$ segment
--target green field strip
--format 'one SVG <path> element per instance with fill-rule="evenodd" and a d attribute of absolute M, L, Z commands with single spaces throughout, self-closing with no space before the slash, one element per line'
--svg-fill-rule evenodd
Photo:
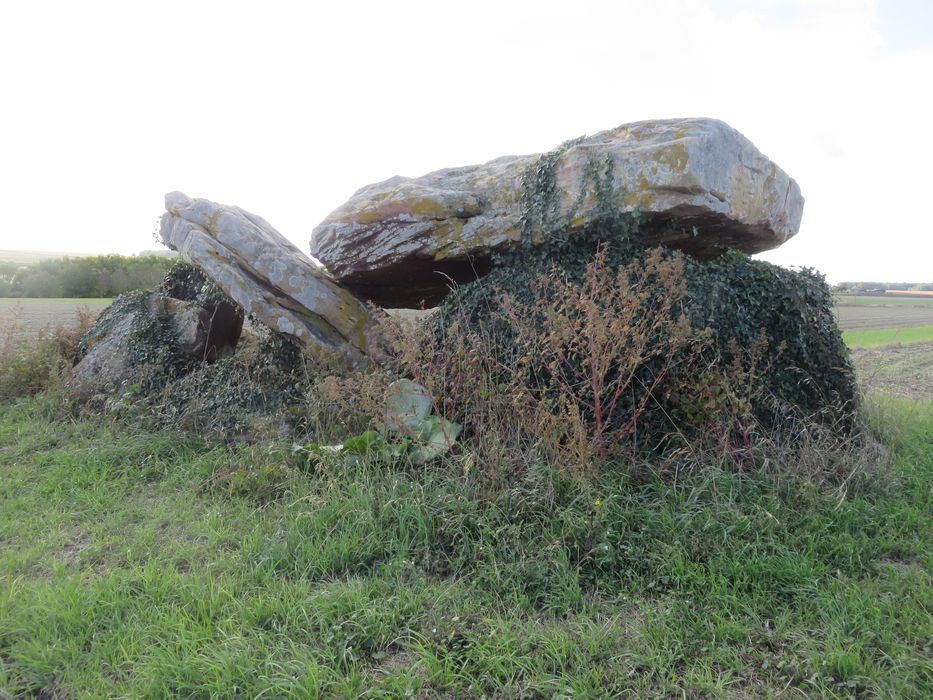
<path fill-rule="evenodd" d="M 868 330 L 849 331 L 843 332 L 843 339 L 850 348 L 867 348 L 898 344 L 910 344 L 926 342 L 933 342 L 933 325 L 906 328 L 892 328 Z"/>

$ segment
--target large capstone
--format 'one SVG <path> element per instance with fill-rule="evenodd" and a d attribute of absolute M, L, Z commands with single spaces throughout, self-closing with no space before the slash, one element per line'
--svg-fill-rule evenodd
<path fill-rule="evenodd" d="M 673 119 L 632 123 L 568 143 L 545 155 L 507 156 L 479 165 L 441 170 L 418 178 L 396 177 L 363 188 L 312 231 L 311 252 L 339 282 L 365 298 L 387 307 L 434 306 L 446 296 L 452 284 L 470 281 L 489 272 L 492 253 L 513 247 L 523 240 L 541 241 L 553 230 L 570 235 L 605 215 L 608 207 L 617 213 L 639 212 L 644 216 L 640 232 L 646 244 L 664 244 L 705 260 L 733 247 L 749 254 L 778 247 L 798 232 L 804 202 L 797 183 L 753 146 L 749 140 L 722 121 L 710 119 Z"/>
<path fill-rule="evenodd" d="M 263 219 L 238 207 L 219 204 L 203 199 L 192 199 L 178 191 L 166 195 L 165 204 L 167 212 L 162 216 L 160 232 L 163 242 L 189 259 L 248 313 L 273 330 L 293 337 L 306 348 L 322 358 L 338 358 L 355 365 L 365 361 L 372 351 L 375 334 L 375 322 L 366 306 L 349 291 L 333 281 L 309 258 Z"/>

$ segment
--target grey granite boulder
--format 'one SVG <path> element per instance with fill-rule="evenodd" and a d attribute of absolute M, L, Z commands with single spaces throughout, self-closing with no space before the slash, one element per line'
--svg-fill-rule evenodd
<path fill-rule="evenodd" d="M 131 371 L 134 367 L 131 351 L 134 331 L 152 316 L 151 297 L 145 295 L 139 303 L 122 307 L 116 303 L 107 308 L 97 319 L 82 340 L 81 345 L 82 357 L 72 371 L 68 383 L 72 386 L 79 386 L 89 381 L 118 385 L 128 378 Z"/>
<path fill-rule="evenodd" d="M 166 212 L 161 219 L 160 235 L 166 246 L 186 256 L 247 312 L 274 330 L 292 336 L 315 355 L 324 358 L 339 358 L 354 365 L 365 362 L 372 350 L 376 332 L 374 320 L 366 306 L 349 291 L 333 281 L 311 260 L 263 219 L 238 207 L 219 204 L 203 199 L 192 199 L 179 192 L 172 192 L 165 197 Z"/>
<path fill-rule="evenodd" d="M 714 257 L 729 247 L 752 253 L 778 247 L 798 232 L 804 203 L 797 183 L 755 148 L 749 140 L 721 121 L 710 119 L 672 119 L 632 123 L 568 143 L 551 154 L 503 157 L 481 165 L 447 169 L 416 178 L 397 177 L 362 188 L 313 230 L 310 252 L 325 265 L 334 278 L 357 293 L 386 307 L 434 305 L 445 296 L 451 283 L 469 281 L 490 270 L 490 252 L 514 246 L 523 236 L 534 242 L 543 238 L 542 219 L 573 234 L 606 210 L 596 191 L 608 192 L 614 211 L 643 213 L 644 243 L 668 245 L 702 258 Z"/>
<path fill-rule="evenodd" d="M 81 340 L 81 359 L 71 372 L 70 385 L 77 386 L 92 380 L 96 385 L 118 387 L 124 382 L 136 378 L 141 367 L 150 364 L 211 362 L 232 354 L 239 340 L 243 323 L 243 316 L 227 302 L 203 303 L 163 295 L 160 291 L 150 293 L 135 291 L 120 297 L 102 313 Z"/>

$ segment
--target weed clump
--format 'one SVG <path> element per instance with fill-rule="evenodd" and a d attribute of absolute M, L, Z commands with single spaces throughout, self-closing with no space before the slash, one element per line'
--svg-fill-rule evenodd
<path fill-rule="evenodd" d="M 134 398 L 136 411 L 143 409 L 161 425 L 172 425 L 190 431 L 253 440 L 290 431 L 296 417 L 305 413 L 299 409 L 305 400 L 314 373 L 308 360 L 297 345 L 285 337 L 263 328 L 256 328 L 254 333 L 241 346 L 236 354 L 211 363 L 201 363 L 173 381 L 167 383 L 155 394 L 139 391 Z"/>
<path fill-rule="evenodd" d="M 528 430 L 539 437 L 559 435 L 562 449 L 574 443 L 577 455 L 609 456 L 634 449 L 656 451 L 670 446 L 672 436 L 683 441 L 709 439 L 749 453 L 756 433 L 786 429 L 790 421 L 813 420 L 846 433 L 854 429 L 858 395 L 853 370 L 832 313 L 832 299 L 822 278 L 811 271 L 788 271 L 732 251 L 713 261 L 699 261 L 674 251 L 640 245 L 637 218 L 608 218 L 568 238 L 559 237 L 505 256 L 487 277 L 455 289 L 433 318 L 434 346 L 446 357 L 432 366 L 446 364 L 461 351 L 463 333 L 490 358 L 488 383 L 521 397 L 510 410 L 513 416 L 529 415 Z M 460 381 L 464 387 L 478 382 Z"/>
<path fill-rule="evenodd" d="M 79 355 L 81 339 L 93 323 L 93 315 L 87 310 L 79 308 L 75 312 L 74 320 L 71 324 L 48 325 L 40 329 L 34 338 L 27 340 L 16 336 L 18 323 L 15 317 L 0 336 L 0 401 L 8 401 L 27 396 L 32 396 L 60 385 Z"/>

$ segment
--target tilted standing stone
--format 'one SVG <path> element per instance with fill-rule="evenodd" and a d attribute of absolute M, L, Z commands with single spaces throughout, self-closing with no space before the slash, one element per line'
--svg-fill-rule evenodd
<path fill-rule="evenodd" d="M 375 322 L 368 309 L 351 293 L 329 278 L 309 258 L 264 220 L 238 207 L 222 205 L 203 199 L 192 199 L 178 191 L 165 196 L 166 211 L 161 220 L 160 234 L 164 243 L 192 261 L 249 314 L 276 331 L 292 336 L 304 346 L 323 357 L 340 357 L 352 364 L 363 363 L 371 352 L 376 335 Z"/>
<path fill-rule="evenodd" d="M 755 148 L 749 140 L 719 119 L 670 119 L 629 124 L 572 142 L 552 154 L 504 157 L 479 165 L 441 170 L 418 178 L 397 177 L 362 188 L 313 230 L 310 252 L 326 266 L 335 279 L 364 297 L 385 306 L 434 305 L 444 298 L 451 282 L 467 282 L 488 272 L 491 251 L 517 245 L 529 218 L 528 204 L 537 194 L 528 190 L 543 181 L 553 186 L 553 202 L 545 215 L 566 223 L 566 231 L 580 230 L 600 213 L 596 179 L 611 193 L 613 207 L 620 212 L 642 211 L 644 243 L 668 245 L 702 258 L 714 257 L 730 247 L 750 253 L 776 248 L 798 232 L 804 203 L 797 183 Z"/>

